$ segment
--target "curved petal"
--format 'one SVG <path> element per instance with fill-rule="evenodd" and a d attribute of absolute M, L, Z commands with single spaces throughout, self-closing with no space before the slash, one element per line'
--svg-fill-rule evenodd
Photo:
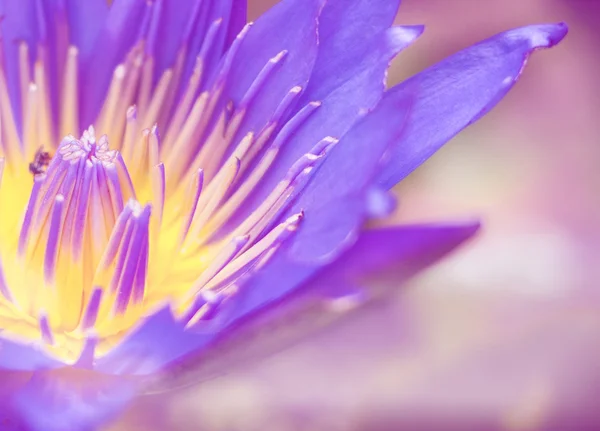
<path fill-rule="evenodd" d="M 31 59 L 35 58 L 39 43 L 44 43 L 52 55 L 54 46 L 51 42 L 54 35 L 54 29 L 56 16 L 59 10 L 59 6 L 55 1 L 41 2 L 37 0 L 26 0 L 20 1 L 0 0 L 0 14 L 2 18 L 0 25 L 2 37 L 3 67 L 7 74 L 6 78 L 17 129 L 21 131 L 21 107 L 18 51 L 20 42 L 24 42 L 28 45 Z M 49 55 L 49 61 L 54 61 L 53 56 Z"/>
<path fill-rule="evenodd" d="M 216 32 L 210 39 L 210 48 L 204 59 L 203 69 L 205 75 L 210 75 L 216 67 L 231 38 L 230 33 L 239 31 L 245 18 L 245 4 L 240 0 L 226 0 L 215 2 L 196 0 L 169 1 L 161 0 L 150 2 L 143 0 L 115 0 L 112 5 L 89 55 L 81 55 L 83 82 L 81 86 L 84 94 L 80 102 L 82 109 L 82 124 L 91 123 L 99 109 L 115 68 L 124 58 L 127 52 L 140 40 L 144 38 L 146 52 L 154 58 L 155 64 L 153 75 L 155 83 L 166 69 L 173 66 L 179 52 L 185 53 L 181 77 L 184 84 L 191 72 L 208 33 L 216 22 Z M 95 82 L 92 86 L 84 84 L 87 82 Z"/>
<path fill-rule="evenodd" d="M 393 266 L 396 270 L 394 280 L 399 283 L 423 269 L 474 235 L 480 225 L 476 222 L 462 223 L 398 226 L 382 229 L 371 230 L 363 232 L 354 246 L 341 255 L 337 261 L 327 266 L 310 266 L 289 260 L 279 253 L 241 292 L 224 305 L 217 315 L 218 321 L 202 332 L 184 329 L 184 325 L 174 319 L 169 307 L 164 307 L 139 325 L 136 330 L 106 356 L 97 360 L 95 369 L 112 374 L 150 374 L 163 369 L 165 365 L 176 362 L 186 355 L 197 352 L 208 347 L 223 334 L 224 330 L 275 301 L 280 301 L 298 289 L 298 295 L 318 296 L 330 300 L 333 295 L 340 296 L 346 295 L 348 291 L 340 291 L 340 286 L 354 286 L 355 282 L 362 281 L 364 277 Z M 298 298 L 291 296 L 288 302 L 293 302 Z"/>
<path fill-rule="evenodd" d="M 166 365 L 179 359 L 183 356 L 204 347 L 216 337 L 216 333 L 198 333 L 185 330 L 184 324 L 175 320 L 169 306 L 165 306 L 143 321 L 139 325 L 131 334 L 105 356 L 96 360 L 95 369 L 109 374 L 122 375 L 128 374 L 145 375 L 151 374 L 160 370 Z"/>
<path fill-rule="evenodd" d="M 147 50 L 154 55 L 156 75 L 160 76 L 160 73 L 173 64 L 185 33 L 187 29 L 190 18 L 196 13 L 196 9 L 203 3 L 202 0 L 180 0 L 175 2 L 162 0 L 157 0 L 157 6 L 158 10 L 154 13 L 152 25 L 156 28 L 151 29 L 152 35 Z M 206 26 L 206 22 L 196 22 L 194 27 L 200 33 L 203 31 L 199 28 Z M 196 20 L 201 21 L 199 16 Z"/>
<path fill-rule="evenodd" d="M 201 50 L 208 31 L 212 24 L 219 21 L 218 34 L 212 38 L 210 52 L 205 55 L 203 66 L 204 73 L 210 75 L 217 65 L 223 53 L 246 23 L 246 2 L 239 0 L 224 0 L 216 2 L 208 2 L 200 0 L 183 0 L 175 2 L 164 0 L 159 0 L 156 11 L 154 11 L 150 30 L 148 51 L 154 56 L 156 81 L 162 72 L 173 65 L 180 49 L 186 48 L 186 58 L 182 75 L 182 82 L 186 83 L 196 62 L 197 57 Z"/>
<path fill-rule="evenodd" d="M 423 27 L 393 27 L 379 33 L 375 39 L 370 41 L 370 45 L 364 46 L 364 51 L 334 53 L 332 49 L 341 43 L 358 44 L 362 34 L 351 34 L 343 33 L 340 40 L 331 41 L 331 48 L 325 52 L 327 60 L 323 59 L 320 51 L 316 71 L 317 75 L 312 77 L 306 92 L 302 97 L 303 102 L 320 101 L 321 105 L 281 148 L 276 162 L 249 198 L 242 211 L 237 214 L 234 225 L 244 218 L 258 206 L 287 172 L 290 167 L 319 141 L 327 136 L 338 138 L 344 135 L 360 117 L 373 108 L 381 98 L 385 85 L 386 72 L 390 62 L 399 52 L 411 44 L 422 33 Z M 320 74 L 331 68 L 337 68 L 333 78 L 326 79 Z"/>
<path fill-rule="evenodd" d="M 309 266 L 281 258 L 274 258 L 252 282 L 236 313 L 239 317 L 257 310 L 271 302 L 279 300 L 307 282 L 303 288 L 329 296 L 333 292 L 339 296 L 339 286 L 353 286 L 369 275 L 392 267 L 395 271 L 393 280 L 398 284 L 436 261 L 474 235 L 480 227 L 478 221 L 465 223 L 448 223 L 396 226 L 380 229 L 369 230 L 362 232 L 357 241 L 334 262 L 324 267 Z"/>
<path fill-rule="evenodd" d="M 5 339 L 0 339 L 0 370 L 15 370 L 30 371 L 40 369 L 56 368 L 62 366 L 62 363 L 49 357 L 38 347 L 32 344 L 23 344 Z"/>
<path fill-rule="evenodd" d="M 331 151 L 316 173 L 312 180 L 289 211 L 289 215 L 304 211 L 305 218 L 297 233 L 288 241 L 285 254 L 289 260 L 314 264 L 330 263 L 343 249 L 351 244 L 369 212 L 367 206 L 370 186 L 378 168 L 382 157 L 387 148 L 400 138 L 405 126 L 410 120 L 413 95 L 403 93 L 402 97 L 385 99 L 376 108 L 357 123 L 340 141 Z M 391 119 L 390 112 L 394 113 Z"/>
<path fill-rule="evenodd" d="M 282 177 L 291 165 L 317 142 L 326 136 L 343 137 L 359 118 L 372 109 L 381 99 L 385 86 L 386 72 L 390 62 L 399 52 L 411 44 L 422 33 L 423 27 L 394 27 L 386 31 L 378 42 L 361 58 L 346 59 L 336 65 L 342 70 L 347 71 L 338 75 L 341 79 L 323 80 L 323 86 L 312 84 L 304 98 L 307 102 L 311 100 L 323 101 L 321 106 L 292 139 L 282 147 L 277 163 L 261 185 L 261 191 L 266 194 Z M 353 61 L 353 68 L 347 65 Z"/>
<path fill-rule="evenodd" d="M 186 45 L 187 51 L 187 58 L 183 67 L 180 91 L 184 91 L 195 66 L 198 55 L 203 54 L 203 74 L 207 79 L 203 80 L 202 89 L 214 74 L 217 69 L 223 54 L 229 47 L 246 23 L 246 0 L 226 0 L 215 2 L 196 0 L 191 18 L 183 12 L 177 2 L 165 1 L 165 8 L 173 10 L 172 15 L 179 15 L 184 31 L 177 41 Z M 175 62 L 178 45 L 173 44 L 171 52 L 166 52 L 168 60 L 158 64 L 157 73 L 161 72 Z M 165 52 L 165 46 L 162 40 L 162 35 L 172 38 L 178 32 L 173 30 L 179 24 L 175 23 L 168 26 L 162 25 L 163 30 L 160 37 L 160 43 L 155 46 Z M 217 34 L 211 37 L 210 49 L 206 50 L 204 46 L 207 41 L 211 26 L 219 22 Z"/>
<path fill-rule="evenodd" d="M 92 54 L 92 50 L 95 43 L 108 15 L 109 6 L 107 0 L 87 0 L 83 2 L 79 0 L 66 0 L 67 17 L 69 22 L 69 35 L 71 43 L 78 47 L 79 55 L 83 58 L 87 58 Z"/>
<path fill-rule="evenodd" d="M 476 221 L 430 224 L 402 225 L 367 230 L 363 232 L 354 246 L 346 252 L 335 262 L 327 267 L 314 282 L 320 285 L 334 287 L 343 281 L 355 283 L 363 281 L 367 277 L 374 274 L 380 274 L 387 270 L 391 269 L 395 275 L 393 279 L 396 283 L 410 276 L 429 265 L 473 236 L 480 229 L 480 223 Z"/>
<path fill-rule="evenodd" d="M 313 100 L 322 100 L 332 91 L 357 74 L 359 70 L 370 66 L 361 60 L 369 56 L 369 52 L 383 43 L 382 37 L 392 24 L 397 12 L 400 0 L 329 0 L 324 8 L 319 21 L 319 52 L 304 99 L 307 102 Z M 381 75 L 374 84 L 383 85 L 383 76 L 385 71 L 381 71 Z"/>
<path fill-rule="evenodd" d="M 0 429 L 15 430 L 22 429 L 23 424 L 19 413 L 15 409 L 13 403 L 14 394 L 18 392 L 29 381 L 32 373 L 9 371 L 0 371 L 0 380 L 2 383 L 0 386 Z"/>
<path fill-rule="evenodd" d="M 22 2 L 3 0 L 0 3 L 0 14 L 3 18 L 0 22 L 0 27 L 2 35 L 3 67 L 6 72 L 6 78 L 13 111 L 17 114 L 15 119 L 19 131 L 21 128 L 21 105 L 19 89 L 18 62 L 17 63 L 18 51 L 18 41 L 26 41 L 31 46 L 35 46 L 34 42 L 38 41 L 38 27 L 36 18 L 36 6 L 34 0 L 25 0 Z"/>
<path fill-rule="evenodd" d="M 207 360 L 189 374 L 183 373 L 183 380 L 214 374 L 214 364 L 231 364 L 248 359 L 257 359 L 260 355 L 278 348 L 270 339 L 277 339 L 276 344 L 287 343 L 289 338 L 300 337 L 331 322 L 347 304 L 357 303 L 378 292 L 372 286 L 366 287 L 365 281 L 371 276 L 385 274 L 388 286 L 394 289 L 400 287 L 402 283 L 438 260 L 472 237 L 478 231 L 479 223 L 475 221 L 465 222 L 396 226 L 364 231 L 354 246 L 341 255 L 339 259 L 330 265 L 318 268 L 275 258 L 245 290 L 244 294 L 230 305 L 231 323 L 238 322 L 227 331 L 225 343 L 217 343 L 215 355 L 200 356 Z"/>
<path fill-rule="evenodd" d="M 80 89 L 81 125 L 91 124 L 100 108 L 115 68 L 124 58 L 126 54 L 139 39 L 142 34 L 143 27 L 147 27 L 150 15 L 153 9 L 153 5 L 145 0 L 115 0 L 110 7 L 107 17 L 88 58 L 80 58 L 81 70 Z"/>
<path fill-rule="evenodd" d="M 14 391 L 11 396 L 11 402 L 16 420 L 26 425 L 28 430 L 35 431 L 52 431 L 73 430 L 92 431 L 121 413 L 136 393 L 136 388 L 134 382 L 119 377 L 104 375 L 94 372 L 67 368 L 62 370 L 44 371 L 36 371 L 25 384 Z"/>
<path fill-rule="evenodd" d="M 241 40 L 238 51 L 232 59 L 231 67 L 226 76 L 225 102 L 232 101 L 236 107 L 243 109 L 247 108 L 244 119 L 236 136 L 241 137 L 250 131 L 259 132 L 273 116 L 279 106 L 291 89 L 297 86 L 304 88 L 307 83 L 317 55 L 317 21 L 322 9 L 324 0 L 284 0 L 274 6 L 255 22 Z M 261 88 L 249 100 L 245 97 L 262 70 L 270 64 L 272 69 Z"/>
<path fill-rule="evenodd" d="M 231 13 L 229 24 L 228 33 L 226 41 L 228 46 L 232 43 L 233 39 L 237 36 L 247 22 L 247 0 L 232 0 Z"/>
<path fill-rule="evenodd" d="M 527 26 L 502 33 L 468 48 L 429 68 L 390 90 L 384 97 L 389 98 L 399 97 L 406 92 L 412 92 L 418 94 L 411 120 L 402 139 L 397 142 L 390 152 L 386 165 L 378 177 L 378 183 L 384 187 L 390 188 L 405 177 L 460 131 L 488 112 L 508 91 L 518 79 L 530 54 L 537 49 L 552 47 L 561 41 L 567 33 L 567 25 L 557 24 Z"/>

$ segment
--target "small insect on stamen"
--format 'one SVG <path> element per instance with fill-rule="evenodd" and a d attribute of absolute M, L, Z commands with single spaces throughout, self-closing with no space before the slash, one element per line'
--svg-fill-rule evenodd
<path fill-rule="evenodd" d="M 52 158 L 51 154 L 43 149 L 41 146 L 36 152 L 34 156 L 34 160 L 29 164 L 29 172 L 34 176 L 42 174 L 46 172 L 46 169 L 50 162 Z"/>

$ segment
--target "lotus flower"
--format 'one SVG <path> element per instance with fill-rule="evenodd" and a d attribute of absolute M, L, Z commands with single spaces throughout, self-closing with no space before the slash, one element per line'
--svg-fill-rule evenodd
<path fill-rule="evenodd" d="M 386 92 L 384 81 L 389 62 L 421 34 L 423 27 L 391 27 L 400 0 L 283 0 L 254 23 L 245 24 L 245 0 L 183 1 L 105 0 L 4 0 L 2 6 L 2 66 L 0 70 L 0 312 L 3 415 L 7 426 L 37 430 L 91 430 L 118 414 L 140 388 L 140 379 L 171 368 L 191 355 L 210 348 L 215 339 L 239 327 L 268 305 L 277 306 L 298 289 L 319 286 L 320 292 L 339 298 L 360 297 L 357 280 L 392 264 L 412 274 L 477 231 L 477 222 L 403 226 L 366 230 L 368 220 L 387 216 L 396 205 L 388 191 L 457 133 L 489 110 L 515 84 L 531 51 L 556 45 L 567 32 L 565 24 L 531 26 L 508 31 L 462 51 Z"/>

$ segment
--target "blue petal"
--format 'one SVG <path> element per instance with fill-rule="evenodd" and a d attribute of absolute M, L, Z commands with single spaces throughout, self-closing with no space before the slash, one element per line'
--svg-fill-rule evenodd
<path fill-rule="evenodd" d="M 122 342 L 105 356 L 96 360 L 95 370 L 112 374 L 133 374 L 144 375 L 158 372 L 167 364 L 177 360 L 187 354 L 203 348 L 216 337 L 214 333 L 198 333 L 184 330 L 184 325 L 180 322 L 175 321 L 169 307 L 164 307 L 146 319 Z"/>
<path fill-rule="evenodd" d="M 288 241 L 291 245 L 287 255 L 290 260 L 314 263 L 331 261 L 345 247 L 352 243 L 354 235 L 368 215 L 368 199 L 370 192 L 370 186 L 380 165 L 381 158 L 390 145 L 399 139 L 409 118 L 414 95 L 404 94 L 402 98 L 389 98 L 381 102 L 376 108 L 357 123 L 339 142 L 331 151 L 310 183 L 290 210 L 290 215 L 304 210 L 305 217 L 297 233 Z M 395 112 L 395 121 L 390 123 L 389 112 Z"/>
<path fill-rule="evenodd" d="M 305 87 L 307 83 L 317 55 L 317 20 L 325 0 L 284 0 L 273 7 L 258 19 L 242 40 L 227 77 L 227 84 L 225 90 L 226 98 L 232 101 L 238 107 L 255 79 L 270 60 L 283 53 L 284 56 L 277 67 L 265 82 L 264 86 L 252 100 L 237 136 L 243 136 L 249 131 L 259 132 L 269 121 L 284 98 L 294 86 Z"/>
<path fill-rule="evenodd" d="M 160 76 L 161 72 L 173 65 L 185 31 L 189 21 L 195 10 L 203 2 L 200 0 L 179 0 L 175 2 L 162 0 L 156 0 L 157 5 L 160 9 L 160 15 L 157 19 L 157 27 L 155 40 L 153 40 L 153 46 L 149 48 L 155 59 L 156 75 Z M 198 22 L 195 27 L 201 27 L 203 23 Z"/>
<path fill-rule="evenodd" d="M 245 19 L 245 4 L 238 0 L 226 0 L 215 2 L 209 2 L 198 0 L 184 0 L 178 1 L 158 0 L 154 2 L 148 2 L 144 0 L 115 0 L 102 24 L 94 43 L 89 55 L 82 55 L 81 60 L 83 81 L 80 86 L 84 93 L 80 101 L 82 109 L 82 124 L 87 124 L 92 122 L 99 110 L 115 68 L 124 58 L 127 52 L 142 38 L 147 39 L 146 51 L 155 58 L 155 66 L 153 76 L 156 83 L 165 69 L 174 65 L 177 54 L 183 45 L 187 47 L 182 76 L 183 84 L 189 78 L 196 58 L 205 40 L 209 28 L 217 21 L 221 22 L 216 36 L 212 42 L 209 54 L 204 63 L 204 75 L 211 75 L 231 38 L 230 32 L 237 32 L 241 27 L 241 21 Z M 85 83 L 94 82 L 92 86 Z"/>
<path fill-rule="evenodd" d="M 80 91 L 81 123 L 83 128 L 92 123 L 100 109 L 113 74 L 114 69 L 124 58 L 126 54 L 139 39 L 143 25 L 149 18 L 152 5 L 145 0 L 115 0 L 109 10 L 108 15 L 93 47 L 93 55 L 80 59 L 81 70 Z"/>
<path fill-rule="evenodd" d="M 226 41 L 228 46 L 229 46 L 234 39 L 243 28 L 247 21 L 247 0 L 232 0 L 231 13 Z"/>
<path fill-rule="evenodd" d="M 41 33 L 37 3 L 36 0 L 26 0 L 20 1 L 0 0 L 0 15 L 3 19 L 0 22 L 0 26 L 2 37 L 2 48 L 4 52 L 4 57 L 3 61 L 6 74 L 8 89 L 13 111 L 17 125 L 17 129 L 21 130 L 22 119 L 21 118 L 21 107 L 18 62 L 18 46 L 19 42 L 27 42 L 33 55 L 36 51 L 37 43 L 40 39 Z"/>
<path fill-rule="evenodd" d="M 247 289 L 246 297 L 237 304 L 236 315 L 243 315 L 260 306 L 283 296 L 298 286 L 326 264 L 330 263 L 355 242 L 361 227 L 368 214 L 368 200 L 371 189 L 370 185 L 383 153 L 400 135 L 413 103 L 409 94 L 402 99 L 389 99 L 379 104 L 376 108 L 357 123 L 331 151 L 311 182 L 288 213 L 305 212 L 304 220 L 295 235 L 288 240 Z M 390 128 L 388 110 L 397 113 L 397 120 Z"/>
<path fill-rule="evenodd" d="M 378 49 L 384 42 L 384 35 L 392 24 L 397 12 L 400 0 L 328 0 L 319 20 L 319 53 L 317 59 L 305 97 L 305 101 L 316 100 L 322 100 L 330 93 L 364 69 L 373 66 L 379 69 L 379 77 L 373 82 L 365 82 L 364 84 L 374 86 L 373 91 L 380 94 L 383 90 L 383 79 L 387 65 L 386 61 L 370 64 L 361 60 L 368 58 L 373 49 Z M 402 44 L 396 48 L 401 49 Z"/>
<path fill-rule="evenodd" d="M 338 261 L 326 266 L 312 265 L 291 261 L 282 253 L 276 254 L 273 258 L 240 293 L 232 297 L 219 312 L 216 322 L 206 327 L 204 332 L 185 330 L 183 325 L 173 319 L 170 309 L 166 307 L 158 311 L 146 320 L 119 345 L 106 356 L 97 360 L 96 369 L 110 374 L 152 374 L 179 360 L 185 355 L 207 349 L 216 340 L 230 330 L 235 331 L 233 324 L 252 315 L 274 301 L 278 301 L 300 288 L 299 295 L 328 295 L 334 290 L 339 293 L 339 286 L 349 286 L 368 275 L 393 266 L 402 272 L 393 279 L 400 282 L 427 266 L 469 238 L 477 231 L 479 224 L 475 222 L 450 224 L 399 226 L 363 232 L 355 244 L 341 255 Z"/>
<path fill-rule="evenodd" d="M 61 367 L 64 364 L 47 356 L 39 347 L 32 344 L 23 344 L 4 339 L 0 339 L 0 370 L 4 369 L 9 370 L 23 370 L 23 371 Z"/>
<path fill-rule="evenodd" d="M 324 86 L 312 85 L 304 100 L 321 100 L 322 104 L 320 108 L 282 149 L 276 164 L 265 180 L 261 185 L 266 191 L 273 187 L 282 177 L 290 166 L 324 136 L 332 136 L 338 138 L 344 136 L 359 118 L 374 107 L 381 99 L 385 86 L 386 72 L 390 62 L 400 51 L 410 45 L 422 33 L 422 27 L 394 27 L 383 33 L 380 40 L 362 58 L 350 59 L 355 67 L 349 67 L 344 61 L 339 67 L 350 72 L 343 80 L 334 79 L 324 80 Z M 332 89 L 328 87 L 335 84 L 340 84 Z"/>
<path fill-rule="evenodd" d="M 518 79 L 530 54 L 537 49 L 552 47 L 563 39 L 567 32 L 567 26 L 563 24 L 530 26 L 504 32 L 464 50 L 435 65 L 392 89 L 386 94 L 385 98 L 396 98 L 407 92 L 418 94 L 411 119 L 406 132 L 393 148 L 387 164 L 378 177 L 378 183 L 387 188 L 391 187 L 404 178 L 456 134 L 488 112 L 505 95 Z M 390 121 L 394 118 L 390 110 Z"/>
<path fill-rule="evenodd" d="M 172 66 L 175 62 L 177 53 L 184 43 L 188 47 L 186 67 L 193 67 L 209 27 L 217 20 L 221 20 L 219 34 L 213 41 L 210 53 L 212 57 L 204 60 L 204 73 L 209 73 L 214 68 L 221 57 L 225 49 L 245 24 L 245 0 L 242 4 L 241 0 L 223 0 L 216 2 L 208 2 L 200 0 L 183 0 L 175 2 L 166 0 L 159 0 L 156 22 L 156 30 L 151 30 L 152 38 L 150 50 L 155 58 L 155 74 L 157 78 L 166 69 Z M 187 68 L 183 75 L 183 82 L 187 82 Z"/>
<path fill-rule="evenodd" d="M 104 375 L 91 371 L 84 371 L 67 368 L 62 370 L 42 371 L 34 372 L 29 381 L 12 394 L 13 411 L 17 415 L 16 419 L 27 425 L 27 429 L 33 431 L 59 431 L 66 430 L 93 431 L 122 412 L 136 393 L 136 386 L 133 381 L 113 376 Z"/>
<path fill-rule="evenodd" d="M 349 282 L 363 281 L 368 275 L 379 274 L 391 268 L 397 275 L 392 279 L 398 282 L 407 275 L 412 275 L 435 261 L 474 235 L 480 229 L 480 223 L 476 221 L 466 221 L 466 222 L 406 225 L 391 226 L 363 231 L 355 245 L 341 256 L 337 261 L 330 265 L 320 274 L 318 283 L 322 285 L 328 284 L 334 286 L 334 280 L 345 280 Z M 402 277 L 398 277 L 399 272 Z"/>
<path fill-rule="evenodd" d="M 193 22 L 186 22 L 184 27 L 189 33 L 187 43 L 188 48 L 187 57 L 183 68 L 180 91 L 184 91 L 195 66 L 197 58 L 207 40 L 207 34 L 211 26 L 219 22 L 218 30 L 210 45 L 210 49 L 204 53 L 203 64 L 203 81 L 200 88 L 204 89 L 216 72 L 223 54 L 246 23 L 246 0 L 223 0 L 216 2 L 196 1 L 195 7 L 200 3 L 200 12 Z M 169 56 L 170 60 L 163 63 L 158 69 L 160 71 L 174 63 L 177 46 L 174 44 Z M 179 4 L 172 2 L 165 2 L 166 9 L 175 9 L 183 22 L 185 15 L 181 15 Z M 174 26 L 164 27 L 163 33 L 168 33 L 170 37 L 178 33 L 173 30 Z M 157 48 L 164 50 L 164 45 L 161 38 Z"/>
<path fill-rule="evenodd" d="M 291 138 L 282 146 L 276 162 L 252 194 L 241 212 L 237 214 L 233 225 L 245 217 L 258 206 L 287 172 L 290 166 L 324 137 L 331 136 L 338 138 L 344 135 L 360 116 L 372 109 L 380 100 L 385 87 L 386 72 L 390 62 L 400 51 L 410 45 L 422 32 L 422 27 L 377 28 L 376 37 L 368 38 L 369 44 L 363 44 L 364 35 L 359 32 L 353 33 L 351 29 L 340 33 L 339 38 L 331 35 L 325 46 L 320 46 L 316 65 L 307 90 L 303 96 L 300 106 L 312 100 L 322 101 L 321 106 Z M 373 12 L 366 16 L 383 26 L 393 19 L 393 14 L 387 21 L 382 19 L 376 20 L 372 16 L 379 17 L 378 13 Z M 362 49 L 347 49 L 344 44 L 357 45 Z M 320 27 L 333 20 L 331 16 Z M 348 10 L 348 15 L 354 19 L 354 14 Z M 328 71 L 333 71 L 331 76 L 324 75 Z M 339 52 L 334 51 L 339 48 Z"/>
<path fill-rule="evenodd" d="M 105 0 L 66 0 L 67 15 L 69 23 L 69 35 L 71 43 L 78 47 L 80 58 L 87 59 L 93 54 L 92 50 L 108 15 L 108 2 Z"/>
<path fill-rule="evenodd" d="M 479 230 L 479 223 L 475 221 L 464 222 L 395 226 L 363 231 L 357 241 L 334 262 L 325 266 L 312 266 L 289 260 L 280 254 L 275 256 L 246 288 L 244 296 L 230 306 L 233 310 L 231 316 L 231 322 L 235 321 L 264 309 L 266 305 L 275 304 L 285 307 L 280 301 L 286 297 L 289 302 L 302 300 L 312 296 L 329 299 L 358 294 L 355 286 L 364 281 L 366 277 L 389 270 L 393 271 L 393 280 L 396 286 L 453 250 L 474 235 Z M 344 294 L 344 288 L 349 289 Z"/>

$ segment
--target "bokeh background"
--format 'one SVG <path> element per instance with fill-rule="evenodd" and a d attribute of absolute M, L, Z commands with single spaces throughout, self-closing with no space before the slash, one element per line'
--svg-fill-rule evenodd
<path fill-rule="evenodd" d="M 277 350 L 248 361 L 243 360 L 220 376 L 202 381 L 165 399 L 150 399 L 129 414 L 127 429 L 149 429 L 150 424 L 167 423 L 172 430 L 486 430 L 600 430 L 600 308 L 599 263 L 600 228 L 600 0 L 404 0 L 396 23 L 427 25 L 424 35 L 394 62 L 389 75 L 390 86 L 460 49 L 505 29 L 533 23 L 567 21 L 571 32 L 559 47 L 533 55 L 518 85 L 490 114 L 456 138 L 398 187 L 401 205 L 394 221 L 457 219 L 478 216 L 485 222 L 481 235 L 444 261 L 377 302 Z M 250 0 L 250 18 L 255 18 L 275 0 Z"/>

